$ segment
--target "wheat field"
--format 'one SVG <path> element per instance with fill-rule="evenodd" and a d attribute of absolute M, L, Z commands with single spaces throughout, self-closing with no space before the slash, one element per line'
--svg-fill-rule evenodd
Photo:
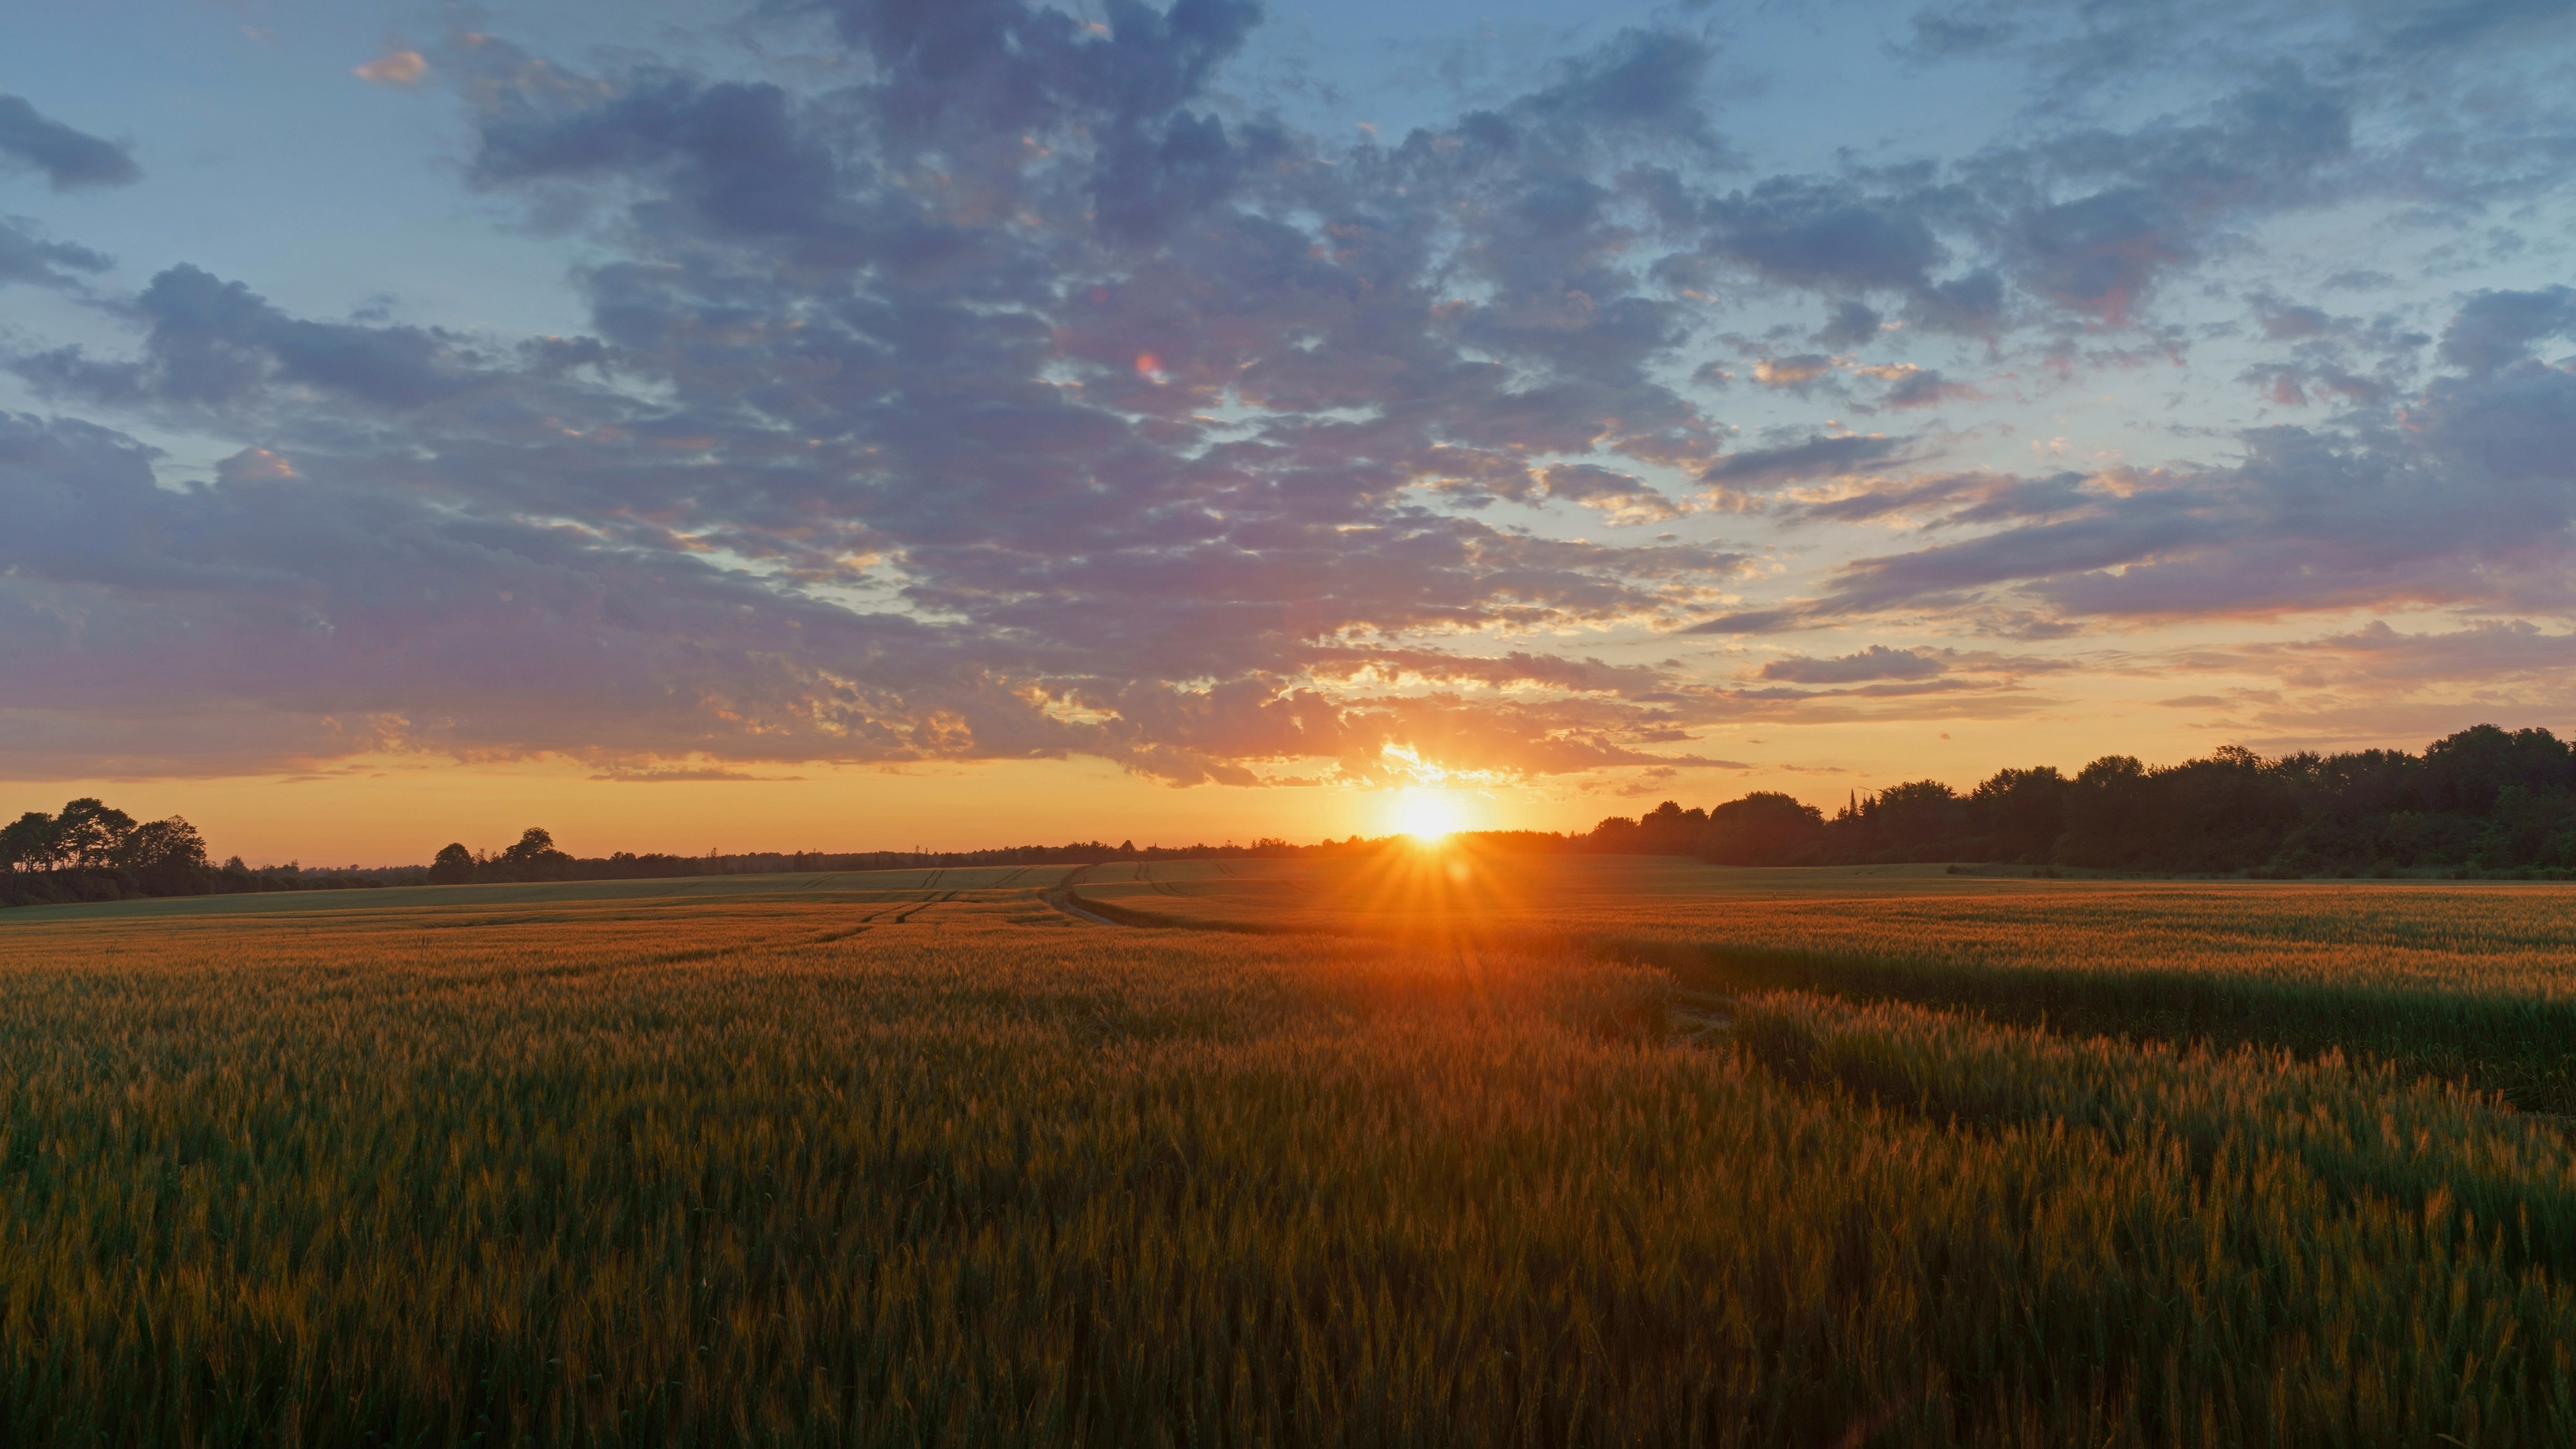
<path fill-rule="evenodd" d="M 1904 1445 L 2563 1444 L 2576 1438 L 2575 1157 L 2557 1120 L 2364 1048 L 2095 1031 L 1961 1004 L 1961 983 L 2165 975 L 2555 1011 L 2565 892 L 2181 891 L 1897 874 L 1718 884 L 1653 861 L 1599 868 L 1488 916 L 1427 902 L 1429 857 L 1369 873 L 1239 863 L 433 889 L 19 911 L 0 918 L 0 1440 L 13 1444 Z M 1077 919 L 1082 905 L 1249 929 L 1139 928 Z"/>
<path fill-rule="evenodd" d="M 1666 858 L 1477 857 L 1459 852 L 1395 852 L 1374 860 L 1318 862 L 1186 862 L 1114 867 L 1075 883 L 1074 898 L 1131 925 L 1371 936 L 1433 950 L 1517 949 L 1599 954 L 1658 965 L 1686 985 L 1723 994 L 1770 988 L 1911 1001 L 2027 1024 L 2134 1038 L 2366 1054 L 2415 1074 L 2465 1082 L 2533 1110 L 2576 1115 L 2576 895 L 2565 886 L 2532 884 L 2076 881 L 1952 874 L 1940 866 L 1733 870 Z"/>

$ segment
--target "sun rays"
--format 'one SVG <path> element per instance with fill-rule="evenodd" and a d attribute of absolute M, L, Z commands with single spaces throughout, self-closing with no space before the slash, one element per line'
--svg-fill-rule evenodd
<path fill-rule="evenodd" d="M 1415 788 L 1404 791 L 1394 806 L 1394 820 L 1398 830 L 1422 845 L 1437 845 L 1464 825 L 1464 813 L 1459 801 L 1445 791 Z"/>

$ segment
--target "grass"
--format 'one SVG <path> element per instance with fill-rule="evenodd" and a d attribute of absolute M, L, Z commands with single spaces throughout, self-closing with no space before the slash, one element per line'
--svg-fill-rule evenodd
<path fill-rule="evenodd" d="M 1379 871 L 1095 871 L 1076 895 L 1163 921 L 1194 911 L 1267 933 L 1091 926 L 1047 906 L 1069 872 L 816 877 L 369 892 L 13 912 L 0 922 L 0 1440 L 12 1444 L 2409 1444 L 2532 1445 L 2576 1438 L 2576 1163 L 2557 1124 L 2379 1057 L 2174 1047 L 1874 998 L 1941 963 L 1996 979 L 2150 972 L 2329 991 L 2339 949 L 2362 979 L 2442 999 L 2431 960 L 2458 962 L 2450 997 L 2555 1006 L 2549 895 L 2429 890 L 2397 900 L 2290 886 L 2232 898 L 1893 874 L 1714 885 L 1656 864 L 1536 877 L 1515 868 L 1461 881 L 1429 856 Z M 1886 978 L 1840 994 L 1704 973 L 1755 943 Z"/>

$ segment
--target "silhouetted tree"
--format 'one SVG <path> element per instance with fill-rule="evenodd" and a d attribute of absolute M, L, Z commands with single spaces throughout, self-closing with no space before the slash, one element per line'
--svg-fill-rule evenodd
<path fill-rule="evenodd" d="M 2221 746 L 2210 757 L 2152 771 L 2148 776 L 2147 805 L 2143 818 L 2134 820 L 2127 855 L 2132 862 L 2156 868 L 2222 873 L 2261 866 L 2278 854 L 2303 819 L 2300 764 L 2265 761 L 2243 746 Z"/>
<path fill-rule="evenodd" d="M 2035 863 L 2046 862 L 2066 828 L 2067 799 L 2072 786 L 2053 765 L 2027 769 L 2003 769 L 1976 787 L 1966 800 L 1973 831 L 1987 843 L 1983 854 L 2002 860 Z"/>
<path fill-rule="evenodd" d="M 2107 867 L 2128 864 L 2141 828 L 2148 823 L 2148 773 L 2142 762 L 2132 756 L 2104 756 L 2079 771 L 2066 798 L 2067 829 L 2058 849 L 2059 858 L 2069 863 Z"/>
<path fill-rule="evenodd" d="M 1706 832 L 1707 812 L 1701 808 L 1685 809 L 1668 799 L 1638 821 L 1642 847 L 1648 852 L 1662 854 L 1688 854 L 1698 847 Z"/>
<path fill-rule="evenodd" d="M 113 866 L 121 846 L 137 824 L 125 811 L 109 807 L 95 797 L 82 797 L 68 802 L 54 821 L 58 857 L 73 868 L 92 869 Z"/>
<path fill-rule="evenodd" d="M 39 872 L 53 870 L 61 858 L 59 833 L 53 815 L 38 811 L 29 811 L 0 830 L 0 865 L 13 872 Z"/>
<path fill-rule="evenodd" d="M 208 869 L 208 853 L 201 833 L 183 817 L 174 816 L 134 826 L 117 848 L 114 864 L 131 875 L 144 895 L 159 896 L 204 894 L 214 889 L 216 883 Z"/>
<path fill-rule="evenodd" d="M 485 864 L 484 873 L 499 879 L 513 881 L 559 880 L 571 878 L 572 857 L 555 847 L 550 832 L 541 827 L 529 827 L 518 841 Z"/>
<path fill-rule="evenodd" d="M 1821 810 L 1780 792 L 1755 792 L 1710 809 L 1699 855 L 1714 863 L 1728 865 L 1772 865 L 1794 863 L 1811 857 L 1823 846 L 1824 822 Z"/>
<path fill-rule="evenodd" d="M 1864 817 L 1874 829 L 1876 852 L 1881 858 L 1903 860 L 1936 859 L 1949 853 L 1945 848 L 1957 837 L 1961 816 L 1958 795 L 1947 783 L 1929 779 L 1902 783 L 1864 801 Z"/>
<path fill-rule="evenodd" d="M 200 832 L 182 817 L 175 816 L 134 826 L 119 845 L 113 863 L 123 868 L 140 871 L 204 867 L 208 861 L 206 845 Z"/>
<path fill-rule="evenodd" d="M 2518 785 L 2530 792 L 2562 790 L 2571 785 L 2569 748 L 2544 729 L 2526 729 L 2509 733 L 2496 726 L 2480 724 L 2427 746 L 2423 761 L 2429 808 L 2472 815 L 2488 812 L 2502 788 Z"/>
<path fill-rule="evenodd" d="M 431 884 L 459 884 L 472 882 L 476 875 L 476 862 L 471 852 L 461 843 L 451 843 L 438 851 L 429 869 L 428 878 Z"/>
<path fill-rule="evenodd" d="M 1706 828 L 1707 812 L 1699 808 L 1685 810 L 1676 801 L 1667 800 L 1641 818 L 1611 817 L 1600 822 L 1582 841 L 1580 848 L 1592 852 L 1618 854 L 1691 854 L 1697 851 Z"/>

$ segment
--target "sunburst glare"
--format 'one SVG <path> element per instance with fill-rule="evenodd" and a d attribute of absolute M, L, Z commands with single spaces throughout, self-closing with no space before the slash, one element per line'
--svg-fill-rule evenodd
<path fill-rule="evenodd" d="M 1462 815 L 1458 802 L 1444 792 L 1415 789 L 1406 791 L 1396 805 L 1395 819 L 1400 830 L 1422 844 L 1436 844 L 1461 827 Z"/>

